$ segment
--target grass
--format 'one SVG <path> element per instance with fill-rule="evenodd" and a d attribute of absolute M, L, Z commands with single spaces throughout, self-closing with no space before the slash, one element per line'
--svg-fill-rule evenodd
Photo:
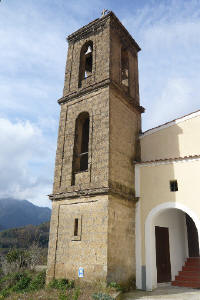
<path fill-rule="evenodd" d="M 42 289 L 45 285 L 45 279 L 46 275 L 44 271 L 38 273 L 31 271 L 29 271 L 25 270 L 27 271 L 22 271 L 14 273 L 11 273 L 5 276 L 0 279 L 0 299 L 3 299 L 16 292 L 17 293 L 23 293 Z"/>
<path fill-rule="evenodd" d="M 45 288 L 45 272 L 35 272 L 25 270 L 27 271 L 22 271 L 5 276 L 0 279 L 0 299 L 13 300 L 57 300 L 55 299 L 62 300 L 113 300 L 112 294 L 121 288 L 116 283 L 112 283 L 108 287 L 105 282 L 98 281 L 94 283 L 83 283 L 80 279 L 76 281 L 64 279 L 55 279 Z"/>

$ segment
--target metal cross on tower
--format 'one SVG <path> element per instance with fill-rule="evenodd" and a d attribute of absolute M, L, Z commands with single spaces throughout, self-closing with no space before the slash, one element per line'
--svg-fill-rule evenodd
<path fill-rule="evenodd" d="M 106 11 L 107 12 L 109 11 L 107 9 L 103 9 L 102 12 L 101 17 L 105 16 L 106 15 Z"/>

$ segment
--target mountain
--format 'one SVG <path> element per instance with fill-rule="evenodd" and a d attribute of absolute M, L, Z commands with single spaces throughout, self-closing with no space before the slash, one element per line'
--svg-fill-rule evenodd
<path fill-rule="evenodd" d="M 44 222 L 48 222 L 50 219 L 51 213 L 51 209 L 50 209 L 46 207 L 39 207 L 33 204 L 26 200 L 18 200 L 10 198 L 3 198 L 5 199 L 0 199 L 0 231 L 7 229 L 12 228 L 20 227 L 28 225 L 38 225 Z"/>

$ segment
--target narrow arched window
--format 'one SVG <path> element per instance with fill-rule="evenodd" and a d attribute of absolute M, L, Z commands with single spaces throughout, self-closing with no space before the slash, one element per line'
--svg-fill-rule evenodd
<path fill-rule="evenodd" d="M 121 83 L 123 86 L 126 92 L 128 92 L 129 82 L 129 66 L 128 51 L 126 49 L 122 48 L 121 51 Z"/>
<path fill-rule="evenodd" d="M 93 61 L 93 43 L 92 41 L 88 41 L 90 42 L 85 43 L 82 48 L 80 54 L 80 59 L 79 76 L 79 85 L 81 85 L 81 81 L 92 75 Z"/>
<path fill-rule="evenodd" d="M 73 173 L 79 172 L 82 171 L 86 171 L 88 168 L 88 160 L 89 140 L 89 126 L 90 120 L 88 112 L 83 112 L 77 117 L 76 121 L 75 130 L 74 146 L 73 165 Z"/>
<path fill-rule="evenodd" d="M 89 117 L 87 117 L 84 121 L 82 125 L 82 136 L 80 154 L 79 153 L 80 159 L 80 171 L 87 170 L 88 168 L 88 152 L 89 134 Z"/>

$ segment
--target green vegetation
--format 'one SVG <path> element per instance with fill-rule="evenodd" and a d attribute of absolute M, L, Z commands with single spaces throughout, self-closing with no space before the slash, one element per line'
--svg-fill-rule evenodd
<path fill-rule="evenodd" d="M 42 271 L 40 272 L 33 277 L 31 283 L 30 281 L 29 290 L 35 291 L 33 290 L 38 290 L 44 288 L 45 284 L 46 275 L 46 271 Z"/>
<path fill-rule="evenodd" d="M 37 290 L 44 288 L 46 272 L 44 271 L 38 273 L 34 271 L 37 264 L 40 259 L 40 249 L 36 245 L 32 245 L 28 250 L 15 249 L 11 249 L 4 257 L 1 257 L 1 261 L 0 284 L 0 299 L 3 298 L 8 297 L 11 293 L 16 292 L 18 293 Z"/>
<path fill-rule="evenodd" d="M 0 299 L 3 299 L 7 297 L 14 292 L 20 293 L 25 292 L 43 289 L 45 284 L 45 271 L 39 272 L 39 273 L 28 271 L 19 271 L 21 272 L 11 273 L 5 276 L 0 279 Z"/>
<path fill-rule="evenodd" d="M 28 250 L 32 249 L 37 246 L 40 250 L 39 256 L 41 260 L 37 263 L 40 264 L 46 264 L 47 260 L 48 243 L 49 237 L 49 222 L 47 222 L 36 226 L 32 225 L 29 225 L 21 228 L 17 228 L 5 230 L 1 232 L 0 233 L 0 244 L 1 246 L 0 251 L 0 255 L 1 257 L 5 257 L 10 250 L 11 249 L 16 249 L 16 251 L 21 251 L 23 254 L 25 250 Z"/>
<path fill-rule="evenodd" d="M 0 279 L 0 299 L 20 299 L 28 299 L 26 300 L 36 299 L 51 300 L 49 299 L 70 300 L 115 300 L 110 294 L 111 290 L 107 289 L 106 291 L 98 291 L 100 286 L 93 285 L 89 285 L 65 279 L 55 279 L 51 281 L 47 287 L 45 287 L 45 271 L 39 272 L 28 270 L 24 270 L 17 272 L 8 274 Z M 112 292 L 114 291 L 112 288 Z"/>
<path fill-rule="evenodd" d="M 73 289 L 75 285 L 75 281 L 74 280 L 60 279 L 54 279 L 49 283 L 49 287 L 52 288 L 60 290 Z"/>
<path fill-rule="evenodd" d="M 74 300 L 78 300 L 80 294 L 80 290 L 79 287 L 75 287 L 75 282 L 74 280 L 60 279 L 54 279 L 49 283 L 48 288 L 53 289 L 59 290 L 59 300 L 69 300 L 73 299 Z"/>
<path fill-rule="evenodd" d="M 115 299 L 110 296 L 111 295 L 100 293 L 94 293 L 96 294 L 92 294 L 94 295 L 92 296 L 94 300 L 113 300 Z"/>
<path fill-rule="evenodd" d="M 108 287 L 115 289 L 117 291 L 122 291 L 123 289 L 121 285 L 115 282 L 110 282 L 108 285 Z"/>
<path fill-rule="evenodd" d="M 33 243 L 37 243 L 39 247 L 43 248 L 47 248 L 48 246 L 49 234 L 49 222 L 47 222 L 36 226 L 32 225 L 28 225 L 24 227 L 17 228 L 5 230 L 1 232 L 0 233 L 0 244 L 2 249 L 18 248 L 26 249 L 30 247 Z"/>
<path fill-rule="evenodd" d="M 34 299 L 53 300 L 57 299 L 60 300 L 114 300 L 110 294 L 121 289 L 120 285 L 113 282 L 108 285 L 104 281 L 99 281 L 90 284 L 81 281 L 81 279 L 75 281 L 62 278 L 60 279 L 53 279 L 48 286 L 45 286 L 46 271 L 38 272 L 34 271 L 41 260 L 42 250 L 37 244 L 33 243 L 28 249 L 15 248 L 11 249 L 3 256 L 1 256 L 0 267 L 0 299 L 13 300 L 21 299 L 22 300 L 36 300 Z"/>

